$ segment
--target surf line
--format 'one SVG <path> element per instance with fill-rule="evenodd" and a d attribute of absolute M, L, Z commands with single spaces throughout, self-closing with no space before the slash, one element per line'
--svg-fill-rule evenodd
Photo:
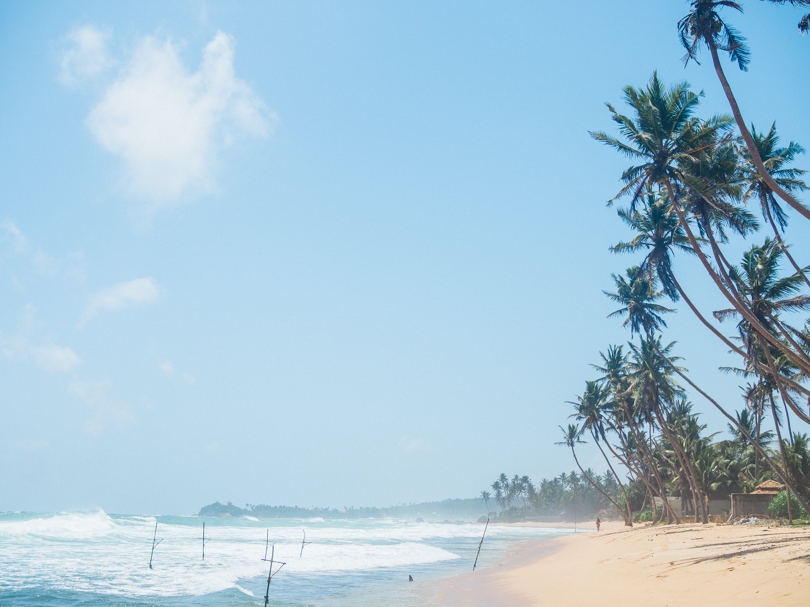
<path fill-rule="evenodd" d="M 473 567 L 474 572 L 476 567 L 477 563 L 477 562 L 484 539 L 488 526 L 489 521 L 489 517 L 488 516 L 486 523 L 484 531 L 482 535 L 482 537 L 479 543 L 478 549 Z"/>
<path fill-rule="evenodd" d="M 149 565 L 149 569 L 153 569 L 152 564 L 153 556 L 156 546 L 160 544 L 164 539 L 157 540 L 156 535 L 157 530 L 158 522 L 156 521 L 150 558 Z"/>
<path fill-rule="evenodd" d="M 205 558 L 205 545 L 212 540 L 210 538 L 206 539 L 205 534 L 205 522 L 203 522 L 202 534 L 202 538 L 197 538 L 202 540 L 202 559 L 204 562 Z"/>
<path fill-rule="evenodd" d="M 270 550 L 270 559 L 267 559 L 267 555 L 269 544 L 269 528 L 267 534 L 265 556 L 262 560 L 266 562 L 269 560 L 269 573 L 268 575 L 264 606 L 267 607 L 269 600 L 269 590 L 272 579 L 282 569 L 286 562 L 278 561 L 274 561 L 274 543 Z M 275 572 L 273 570 L 274 564 L 279 565 Z"/>

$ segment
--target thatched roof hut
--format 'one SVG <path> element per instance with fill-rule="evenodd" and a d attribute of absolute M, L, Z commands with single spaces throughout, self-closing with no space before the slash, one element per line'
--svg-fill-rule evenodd
<path fill-rule="evenodd" d="M 759 494 L 774 495 L 774 496 L 784 490 L 784 486 L 778 482 L 773 480 L 767 480 L 756 487 L 750 494 Z"/>

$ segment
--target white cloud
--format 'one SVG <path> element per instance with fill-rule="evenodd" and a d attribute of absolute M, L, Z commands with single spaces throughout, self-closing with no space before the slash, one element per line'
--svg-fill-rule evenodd
<path fill-rule="evenodd" d="M 149 277 L 132 280 L 102 289 L 93 294 L 89 298 L 79 323 L 80 327 L 103 311 L 116 310 L 140 304 L 147 304 L 156 302 L 160 296 L 160 288 L 155 280 Z"/>
<path fill-rule="evenodd" d="M 26 360 L 33 359 L 34 363 L 41 369 L 53 373 L 66 372 L 83 362 L 72 348 L 51 343 L 45 343 L 40 345 L 32 344 L 28 337 L 21 334 L 7 338 L 0 337 L 0 353 L 6 358 L 12 360 Z"/>
<path fill-rule="evenodd" d="M 70 86 L 98 75 L 114 65 L 115 63 L 108 53 L 106 45 L 110 36 L 90 25 L 86 25 L 73 30 L 64 37 L 69 48 L 62 54 L 59 79 L 65 85 Z"/>
<path fill-rule="evenodd" d="M 172 376 L 175 370 L 173 364 L 169 361 L 164 361 L 160 363 L 160 369 L 164 374 L 168 376 Z"/>
<path fill-rule="evenodd" d="M 421 452 L 430 450 L 425 442 L 422 438 L 404 436 L 399 440 L 400 448 L 406 453 Z"/>
<path fill-rule="evenodd" d="M 36 318 L 36 310 L 31 304 L 24 306 L 18 324 L 16 334 L 6 337 L 0 333 L 0 356 L 10 360 L 28 361 L 32 360 L 40 368 L 51 373 L 65 372 L 82 363 L 81 359 L 72 348 L 54 344 L 52 340 L 43 334 L 44 324 Z"/>
<path fill-rule="evenodd" d="M 67 371 L 82 362 L 78 355 L 69 347 L 52 344 L 41 346 L 31 346 L 30 351 L 37 365 L 44 370 L 52 372 L 62 372 Z"/>
<path fill-rule="evenodd" d="M 18 255 L 28 252 L 29 246 L 27 239 L 17 225 L 9 219 L 4 219 L 0 224 L 0 242 L 7 243 L 13 254 Z"/>
<path fill-rule="evenodd" d="M 59 275 L 66 275 L 78 281 L 84 281 L 84 272 L 80 265 L 83 257 L 81 253 L 70 253 L 65 258 L 59 259 L 52 256 L 41 249 L 31 244 L 29 240 L 19 227 L 12 220 L 4 219 L 0 223 L 0 255 L 22 259 L 28 262 L 38 274 L 51 277 Z M 16 276 L 14 280 L 15 286 L 18 290 L 24 290 L 23 284 Z"/>
<path fill-rule="evenodd" d="M 246 83 L 235 76 L 233 63 L 234 43 L 230 36 L 219 31 L 204 50 L 202 64 L 197 72 L 189 73 L 182 61 L 176 45 L 171 41 L 160 42 L 155 37 L 146 37 L 137 46 L 130 60 L 87 119 L 88 126 L 101 145 L 123 161 L 127 187 L 131 194 L 148 202 L 150 214 L 163 206 L 174 204 L 185 197 L 210 191 L 215 187 L 214 173 L 221 150 L 240 136 L 267 137 L 275 117 Z"/>

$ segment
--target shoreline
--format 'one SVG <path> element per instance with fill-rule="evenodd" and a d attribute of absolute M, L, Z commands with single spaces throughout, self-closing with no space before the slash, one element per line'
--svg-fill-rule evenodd
<path fill-rule="evenodd" d="M 773 526 L 699 524 L 689 523 L 667 526 L 637 526 L 628 530 L 620 520 L 603 523 L 602 532 L 591 531 L 531 542 L 517 548 L 488 569 L 465 573 L 436 583 L 426 592 L 431 604 L 437 607 L 505 607 L 578 606 L 605 603 L 633 607 L 683 607 L 710 604 L 714 607 L 734 607 L 760 605 L 767 601 L 774 605 L 790 607 L 810 605 L 810 529 Z"/>

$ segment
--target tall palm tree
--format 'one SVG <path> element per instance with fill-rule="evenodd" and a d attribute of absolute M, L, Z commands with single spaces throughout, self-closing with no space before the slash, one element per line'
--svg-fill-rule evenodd
<path fill-rule="evenodd" d="M 581 424 L 581 432 L 589 432 L 606 462 L 624 497 L 624 508 L 620 510 L 627 526 L 632 526 L 632 512 L 630 508 L 630 504 L 625 487 L 614 469 L 610 459 L 602 448 L 602 442 L 608 443 L 605 428 L 604 412 L 607 399 L 607 391 L 596 381 L 587 381 L 584 395 L 577 397 L 577 402 L 570 402 L 575 408 L 575 412 L 572 416 Z"/>
<path fill-rule="evenodd" d="M 755 245 L 745 252 L 740 268 L 730 268 L 729 273 L 738 290 L 747 299 L 747 306 L 757 319 L 758 323 L 774 335 L 779 331 L 781 324 L 780 313 L 810 310 L 810 296 L 798 294 L 804 277 L 802 271 L 783 277 L 779 277 L 779 263 L 784 251 L 777 241 L 767 238 L 763 245 Z M 761 339 L 761 334 L 753 329 L 747 319 L 743 317 L 738 324 L 741 339 L 746 345 L 749 360 L 764 359 L 769 370 L 768 376 L 774 381 L 786 404 L 806 423 L 810 423 L 810 417 L 793 401 L 784 380 L 796 375 L 789 360 L 781 359 L 782 352 L 773 349 L 770 344 Z M 737 308 L 715 311 L 718 320 L 739 316 Z M 757 368 L 756 373 L 763 374 Z"/>
<path fill-rule="evenodd" d="M 807 219 L 810 219 L 810 210 L 779 185 L 768 173 L 740 111 L 739 106 L 724 72 L 719 56 L 719 51 L 727 52 L 732 62 L 736 62 L 741 70 L 746 71 L 750 60 L 750 53 L 743 36 L 721 18 L 719 10 L 723 8 L 729 8 L 742 12 L 742 4 L 729 0 L 693 0 L 691 12 L 678 22 L 679 39 L 686 50 L 684 62 L 692 60 L 696 62 L 699 49 L 705 44 L 711 55 L 714 68 L 730 106 L 736 123 L 757 170 L 769 186 L 776 194 Z"/>
<path fill-rule="evenodd" d="M 683 394 L 683 389 L 674 380 L 671 366 L 678 358 L 670 354 L 675 342 L 663 346 L 659 337 L 651 339 L 642 339 L 639 346 L 630 343 L 632 355 L 631 365 L 633 380 L 633 392 L 636 400 L 652 412 L 685 472 L 693 494 L 701 506 L 700 513 L 702 522 L 707 524 L 708 520 L 700 489 L 697 484 L 695 472 L 690 460 L 675 437 L 667 420 L 667 412 Z M 696 508 L 696 518 L 699 510 Z"/>
<path fill-rule="evenodd" d="M 656 277 L 645 272 L 639 267 L 632 267 L 627 270 L 627 278 L 620 276 L 612 275 L 618 292 L 614 293 L 603 291 L 609 298 L 621 304 L 622 307 L 608 315 L 608 319 L 615 316 L 627 316 L 622 326 L 630 325 L 631 335 L 643 332 L 648 337 L 667 326 L 661 315 L 674 311 L 654 302 L 661 298 L 663 292 L 656 290 Z"/>
<path fill-rule="evenodd" d="M 688 167 L 704 164 L 708 149 L 727 146 L 731 118 L 716 117 L 703 121 L 694 116 L 700 98 L 683 83 L 667 89 L 655 73 L 645 89 L 625 87 L 623 96 L 634 112 L 632 117 L 621 114 L 608 104 L 613 119 L 618 125 L 621 139 L 599 132 L 592 132 L 591 136 L 639 162 L 623 172 L 622 179 L 625 185 L 613 200 L 624 195 L 630 196 L 630 212 L 651 190 L 664 189 L 697 257 L 721 293 L 764 338 L 777 348 L 784 348 L 787 356 L 810 375 L 810 359 L 789 336 L 782 343 L 759 323 L 737 291 L 724 266 L 725 261 L 719 250 L 712 226 L 721 216 L 725 222 L 732 216 L 731 209 L 724 207 L 722 198 L 729 189 L 725 186 L 718 188 Z M 692 208 L 703 199 L 704 208 L 715 209 L 710 213 L 704 211 L 701 226 L 708 237 L 715 260 L 713 264 L 693 233 L 681 201 L 687 194 Z M 725 166 L 712 161 L 707 164 L 717 169 Z"/>
<path fill-rule="evenodd" d="M 622 508 L 619 505 L 599 484 L 593 477 L 593 474 L 589 474 L 581 465 L 576 455 L 575 448 L 576 444 L 585 444 L 581 439 L 581 431 L 575 424 L 569 424 L 565 429 L 560 426 L 563 436 L 563 440 L 555 443 L 555 444 L 569 447 L 570 448 L 576 464 L 584 478 L 606 499 L 615 507 L 618 512 L 622 512 Z"/>
<path fill-rule="evenodd" d="M 642 205 L 632 212 L 628 209 L 619 209 L 619 217 L 638 234 L 627 242 L 621 242 L 611 247 L 611 251 L 617 253 L 632 253 L 645 249 L 646 255 L 640 266 L 644 271 L 655 274 L 662 286 L 662 291 L 676 303 L 681 297 L 699 321 L 713 333 L 728 347 L 742 356 L 746 355 L 702 314 L 681 286 L 673 270 L 672 252 L 677 251 L 695 254 L 666 194 L 658 195 L 649 194 Z"/>
<path fill-rule="evenodd" d="M 789 192 L 804 191 L 808 189 L 801 177 L 806 171 L 786 166 L 799 154 L 805 152 L 801 146 L 791 141 L 787 147 L 778 147 L 779 139 L 774 123 L 767 133 L 758 133 L 752 124 L 752 135 L 755 145 L 766 168 L 774 180 L 785 190 Z M 756 170 L 747 149 L 743 149 L 742 156 L 746 164 L 742 170 L 746 184 L 744 199 L 756 198 L 760 204 L 763 216 L 767 219 L 772 228 L 775 238 L 783 248 L 786 257 L 798 273 L 802 271 L 783 242 L 779 231 L 784 232 L 787 225 L 787 215 L 778 202 L 771 188 Z M 803 274 L 805 282 L 810 287 L 810 280 Z"/>
<path fill-rule="evenodd" d="M 681 522 L 666 500 L 666 490 L 656 464 L 654 455 L 641 427 L 645 423 L 653 424 L 642 407 L 638 407 L 633 397 L 629 354 L 624 353 L 623 346 L 608 346 L 607 353 L 600 353 L 603 365 L 591 365 L 605 375 L 599 381 L 606 385 L 610 393 L 610 401 L 608 405 L 612 414 L 612 429 L 621 441 L 621 454 L 610 448 L 610 441 L 605 441 L 611 451 L 646 487 L 649 494 L 661 498 L 663 504 L 662 515 L 666 515 L 669 522 Z"/>

